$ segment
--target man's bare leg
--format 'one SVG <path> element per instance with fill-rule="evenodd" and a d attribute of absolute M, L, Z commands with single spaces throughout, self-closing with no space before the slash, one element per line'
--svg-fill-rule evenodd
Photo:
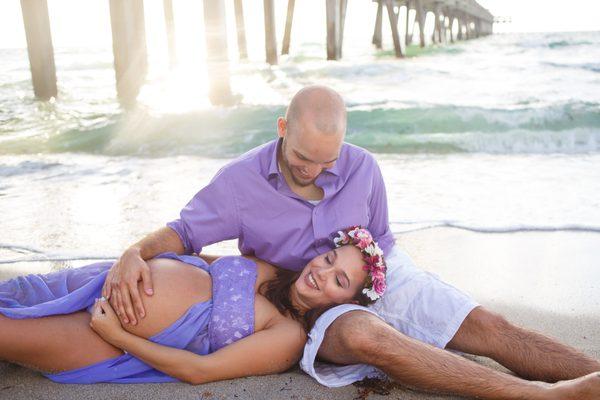
<path fill-rule="evenodd" d="M 452 340 L 448 343 L 447 348 L 491 358 L 522 377 L 528 379 L 552 382 L 577 378 L 591 373 L 600 371 L 600 363 L 578 351 L 541 334 L 518 327 L 508 322 L 505 318 L 482 307 L 476 307 L 467 317 Z"/>
<path fill-rule="evenodd" d="M 79 368 L 121 355 L 122 351 L 107 343 L 94 332 L 89 325 L 90 315 L 86 312 L 78 312 L 73 314 L 52 316 L 41 318 L 14 320 L 0 315 L 0 360 L 7 361 L 45 372 L 54 373 Z"/>
<path fill-rule="evenodd" d="M 571 381 L 552 385 L 547 383 L 527 381 L 486 367 L 446 351 L 434 347 L 405 336 L 374 315 L 363 311 L 351 311 L 337 318 L 327 331 L 325 339 L 319 351 L 319 356 L 328 361 L 340 364 L 366 363 L 376 366 L 401 384 L 421 390 L 488 399 L 525 399 L 530 400 L 543 399 L 588 400 L 597 399 L 600 394 L 600 374 L 593 374 Z"/>

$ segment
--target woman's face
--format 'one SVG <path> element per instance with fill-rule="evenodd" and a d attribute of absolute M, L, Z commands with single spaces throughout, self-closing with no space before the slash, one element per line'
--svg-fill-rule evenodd
<path fill-rule="evenodd" d="M 353 245 L 347 245 L 329 251 L 314 258 L 307 264 L 294 284 L 293 289 L 296 302 L 306 309 L 312 309 L 333 304 L 352 303 L 357 292 L 363 288 L 368 272 L 362 268 L 364 264 L 360 250 Z"/>

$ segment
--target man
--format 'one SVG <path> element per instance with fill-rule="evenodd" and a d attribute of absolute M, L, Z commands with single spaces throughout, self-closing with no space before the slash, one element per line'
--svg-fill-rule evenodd
<path fill-rule="evenodd" d="M 152 294 L 152 274 L 144 261 L 164 251 L 200 253 L 203 246 L 237 237 L 240 251 L 297 271 L 312 257 L 330 247 L 330 232 L 353 225 L 363 225 L 370 230 L 386 254 L 388 290 L 385 296 L 370 309 L 354 305 L 339 306 L 322 315 L 311 332 L 301 366 L 321 383 L 331 386 L 347 384 L 380 370 L 401 383 L 421 389 L 487 398 L 520 399 L 591 399 L 600 397 L 600 374 L 600 363 L 546 337 L 514 326 L 498 315 L 484 309 L 463 293 L 415 267 L 409 258 L 396 247 L 389 228 L 385 187 L 377 163 L 366 150 L 343 143 L 346 127 L 346 110 L 340 95 L 326 87 L 310 86 L 295 94 L 284 117 L 277 120 L 278 139 L 248 152 L 221 169 L 208 186 L 199 191 L 182 211 L 179 218 L 126 250 L 111 270 L 103 291 L 124 322 L 136 324 L 144 312 L 137 285 L 141 278 L 145 292 Z M 445 348 L 491 357 L 529 381 L 493 370 L 443 350 Z M 316 355 L 339 366 L 315 364 Z M 556 382 L 560 380 L 571 381 L 552 385 L 536 381 Z"/>

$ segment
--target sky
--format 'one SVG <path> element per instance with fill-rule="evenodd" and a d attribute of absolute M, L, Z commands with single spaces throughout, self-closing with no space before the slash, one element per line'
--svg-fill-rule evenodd
<path fill-rule="evenodd" d="M 596 0 L 507 0 L 479 0 L 480 4 L 489 10 L 496 16 L 509 16 L 512 20 L 512 24 L 496 24 L 495 29 L 499 32 L 536 32 L 559 31 L 581 31 L 600 30 L 600 2 Z"/>
<path fill-rule="evenodd" d="M 512 24 L 496 24 L 495 32 L 522 32 L 600 30 L 600 2 L 591 0 L 478 0 L 496 16 L 511 17 Z M 48 0 L 53 40 L 56 47 L 99 46 L 111 47 L 111 39 L 108 0 Z M 19 0 L 2 0 L 0 6 L 0 48 L 26 48 L 26 43 Z M 324 1 L 318 0 L 307 0 L 303 2 L 296 2 L 296 12 L 294 23 L 294 32 L 301 33 L 303 37 L 313 35 L 324 36 Z M 193 0 L 173 0 L 178 29 L 188 32 L 188 38 L 197 34 L 202 24 L 197 23 L 202 14 L 202 2 Z M 350 0 L 348 4 L 349 25 L 358 30 L 363 29 L 369 36 L 375 19 L 368 14 L 374 14 L 375 6 L 371 0 Z M 244 0 L 247 29 L 249 33 L 262 30 L 262 2 L 258 0 Z M 163 28 L 161 1 L 146 0 L 146 19 L 155 22 Z M 275 0 L 278 31 L 282 32 L 288 0 Z M 229 27 L 235 26 L 232 8 L 233 1 L 226 0 Z M 366 18 L 368 23 L 351 23 Z M 157 28 L 156 34 L 164 35 L 164 29 L 159 32 Z M 315 24 L 316 16 L 323 22 Z M 257 40 L 257 46 L 262 46 L 262 40 Z M 149 36 L 155 34 L 150 30 Z M 255 7 L 258 2 L 261 6 Z M 231 38 L 235 42 L 235 36 Z"/>

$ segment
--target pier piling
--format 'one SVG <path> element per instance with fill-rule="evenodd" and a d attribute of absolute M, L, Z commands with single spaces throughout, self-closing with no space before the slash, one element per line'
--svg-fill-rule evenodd
<path fill-rule="evenodd" d="M 243 8 L 242 0 L 234 0 L 234 4 L 236 24 L 237 39 L 238 49 L 239 58 L 243 60 L 248 58 L 247 51 L 247 46 L 245 32 L 245 26 Z"/>
<path fill-rule="evenodd" d="M 340 14 L 339 18 L 338 35 L 338 59 L 342 59 L 343 39 L 346 13 L 347 9 L 348 0 L 340 0 L 339 12 Z"/>
<path fill-rule="evenodd" d="M 263 0 L 264 8 L 265 39 L 266 61 L 271 65 L 276 65 L 278 62 L 278 57 L 275 19 L 274 0 Z"/>
<path fill-rule="evenodd" d="M 163 5 L 165 22 L 166 28 L 168 49 L 169 55 L 170 67 L 172 68 L 176 65 L 177 61 L 175 41 L 175 28 L 174 19 L 173 4 L 172 0 L 163 0 Z"/>
<path fill-rule="evenodd" d="M 391 29 L 395 53 L 396 57 L 400 58 L 403 57 L 401 46 L 400 37 L 398 30 L 398 19 L 394 9 L 393 2 L 392 0 L 385 0 Z"/>
<path fill-rule="evenodd" d="M 143 0 L 110 0 L 110 10 L 114 60 L 117 94 L 121 104 L 127 107 L 133 104 L 145 80 L 147 68 L 147 57 L 145 27 L 144 10 Z"/>
<path fill-rule="evenodd" d="M 434 18 L 434 29 L 432 35 L 432 43 L 441 43 L 441 36 L 440 15 L 440 8 L 439 3 L 435 3 L 433 10 Z"/>
<path fill-rule="evenodd" d="M 289 50 L 291 37 L 292 24 L 295 4 L 295 0 L 288 0 L 288 5 L 286 19 L 284 35 L 282 47 L 282 55 L 289 54 Z M 237 0 L 240 1 L 242 0 Z"/>
<path fill-rule="evenodd" d="M 207 70 L 209 81 L 209 99 L 213 105 L 230 105 L 233 100 L 230 85 L 227 32 L 224 0 L 203 0 L 206 47 Z"/>
<path fill-rule="evenodd" d="M 382 48 L 382 27 L 383 5 L 383 0 L 377 0 L 378 5 L 374 31 L 372 42 L 378 50 Z"/>
<path fill-rule="evenodd" d="M 411 16 L 410 9 L 411 0 L 406 0 L 406 17 L 405 38 L 405 46 L 409 46 L 412 41 L 412 32 L 408 29 L 410 29 L 409 24 L 410 26 L 410 14 Z M 414 27 L 414 20 L 413 22 L 413 29 Z"/>
<path fill-rule="evenodd" d="M 41 100 L 48 100 L 57 96 L 57 90 L 56 73 L 48 10 L 47 0 L 21 0 L 22 13 L 25 29 L 34 93 L 37 98 Z"/>
<path fill-rule="evenodd" d="M 419 26 L 419 39 L 420 47 L 425 47 L 425 29 L 426 13 L 423 6 L 423 0 L 415 0 L 416 8 L 416 18 L 418 22 Z"/>
<path fill-rule="evenodd" d="M 326 0 L 326 15 L 327 37 L 327 60 L 338 60 L 339 48 L 339 31 L 340 15 L 339 11 L 340 7 L 340 0 Z"/>

